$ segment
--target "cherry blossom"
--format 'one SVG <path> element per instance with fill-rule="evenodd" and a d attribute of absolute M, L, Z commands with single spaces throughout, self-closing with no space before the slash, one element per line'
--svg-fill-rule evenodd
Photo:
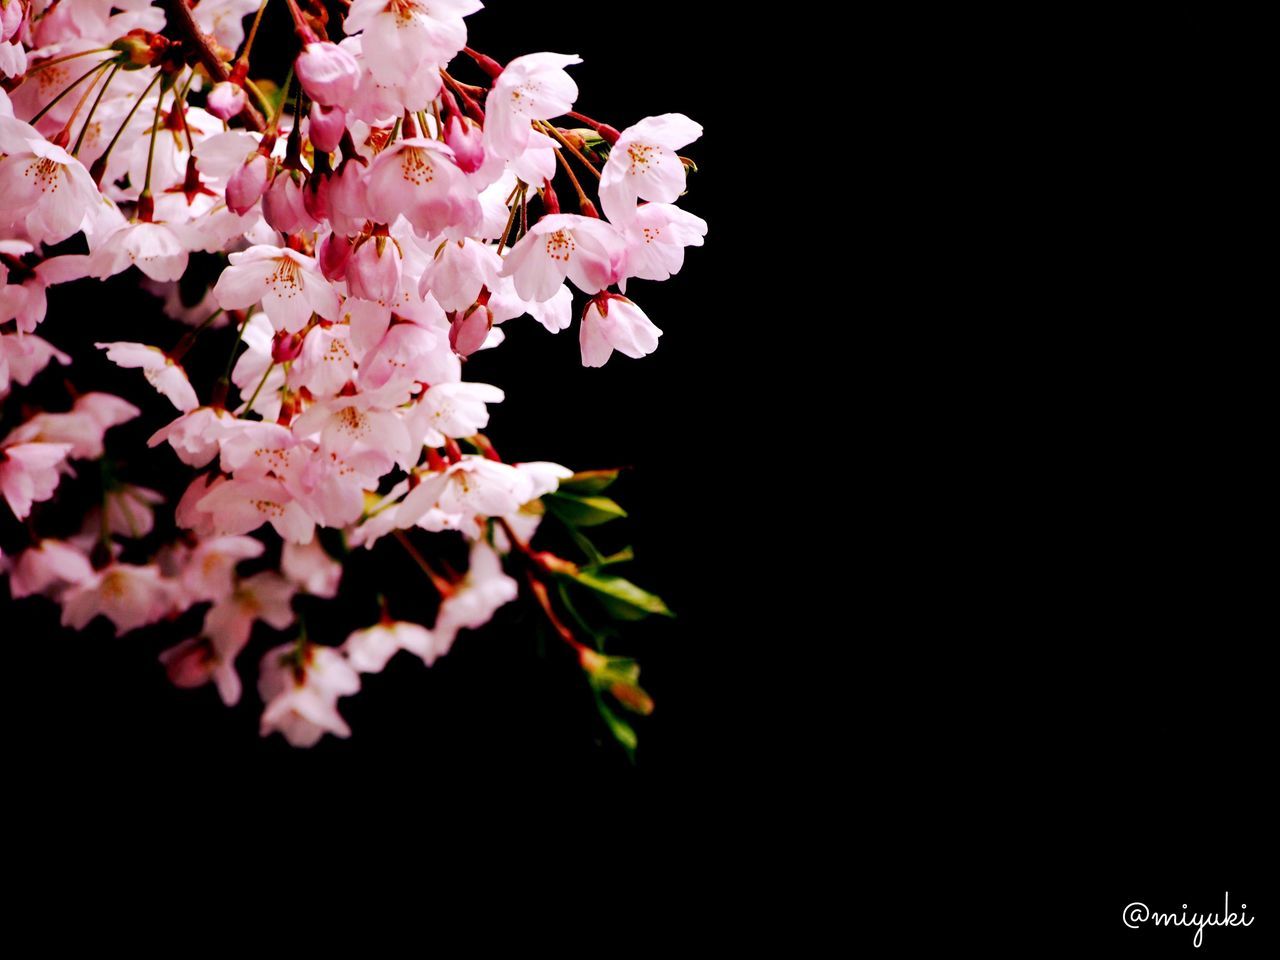
<path fill-rule="evenodd" d="M 566 277 L 585 294 L 594 294 L 624 277 L 627 243 L 615 227 L 603 221 L 578 215 L 558 214 L 542 217 L 505 257 L 500 276 L 512 278 L 518 296 L 526 300 L 545 301 L 555 297 Z"/>
<path fill-rule="evenodd" d="M 95 343 L 96 347 L 106 351 L 108 359 L 122 367 L 141 369 L 148 382 L 179 409 L 185 412 L 194 410 L 200 403 L 183 368 L 157 348 L 138 343 L 124 342 L 108 343 Z"/>
<path fill-rule="evenodd" d="M 603 366 L 615 350 L 629 357 L 637 359 L 653 352 L 657 347 L 662 331 L 655 326 L 637 305 L 623 296 L 593 298 L 584 313 L 580 329 L 580 343 L 583 366 L 594 367 Z"/>
<path fill-rule="evenodd" d="M 174 597 L 172 583 L 164 579 L 158 567 L 114 562 L 66 590 L 62 597 L 62 624 L 80 630 L 98 615 L 104 616 L 114 624 L 117 636 L 159 620 L 171 609 Z"/>
<path fill-rule="evenodd" d="M 229 256 L 230 266 L 220 275 L 213 294 L 223 309 L 244 309 L 260 302 L 275 329 L 295 332 L 306 326 L 313 314 L 329 320 L 336 319 L 339 309 L 338 295 L 319 271 L 315 259 L 283 247 L 259 245 Z"/>
<path fill-rule="evenodd" d="M 434 637 L 431 632 L 421 625 L 402 621 L 388 620 L 351 633 L 341 648 L 353 668 L 362 673 L 377 673 L 382 671 L 390 659 L 400 650 L 407 650 L 418 656 L 429 666 L 433 663 L 438 653 Z"/>
<path fill-rule="evenodd" d="M 342 738 L 350 737 L 351 730 L 336 709 L 336 700 L 355 693 L 361 688 L 358 675 L 343 655 L 333 648 L 307 644 L 286 643 L 267 652 L 262 659 L 259 672 L 259 693 L 266 705 L 261 722 L 261 733 L 264 737 L 278 730 L 292 746 L 311 747 L 326 733 Z"/>
<path fill-rule="evenodd" d="M 492 91 L 486 101 L 486 116 L 484 131 L 486 147 L 507 160 L 515 160 L 527 149 L 534 136 L 530 121 L 549 119 L 568 112 L 578 95 L 578 87 L 564 68 L 582 62 L 578 56 L 552 53 L 535 53 L 516 58 L 509 63 L 494 83 Z"/>
<path fill-rule="evenodd" d="M 61 476 L 57 468 L 72 451 L 71 444 L 35 442 L 10 444 L 6 441 L 0 443 L 0 492 L 17 518 L 22 521 L 30 514 L 33 503 L 42 502 L 53 496 Z"/>
<path fill-rule="evenodd" d="M 617 470 L 574 472 L 551 461 L 511 462 L 499 404 L 539 404 L 536 381 L 508 395 L 487 352 L 519 349 L 505 324 L 527 315 L 552 334 L 571 327 L 577 311 L 582 364 L 601 367 L 616 351 L 635 359 L 655 351 L 662 332 L 627 295 L 630 280 L 663 281 L 682 270 L 687 247 L 702 245 L 709 225 L 680 206 L 695 166 L 679 154 L 703 132 L 678 112 L 648 117 L 622 131 L 577 112 L 576 55 L 535 51 L 501 64 L 469 45 L 467 17 L 483 8 L 480 0 L 352 0 L 339 4 L 242 0 L 0 0 L 0 369 L 0 494 L 15 519 L 0 525 L 0 571 L 11 597 L 61 605 L 62 625 L 79 630 L 103 615 L 121 635 L 164 620 L 168 638 L 152 652 L 179 688 L 214 686 L 225 705 L 238 704 L 256 661 L 262 731 L 302 747 L 351 733 L 337 702 L 360 691 L 360 674 L 403 668 L 393 655 L 407 649 L 429 665 L 523 593 L 585 673 L 608 727 L 630 748 L 635 736 L 614 711 L 652 709 L 630 667 L 595 651 L 595 619 L 666 611 L 659 599 L 599 568 L 628 560 L 629 550 L 607 556 L 588 537 L 591 527 L 626 513 L 604 493 Z M 398 559 L 423 575 L 423 595 L 378 596 L 382 619 L 343 637 L 323 611 L 368 604 L 369 576 L 389 594 L 400 580 L 378 568 Z M 177 410 L 167 413 L 130 374 L 105 388 L 102 360 L 76 356 L 88 321 L 109 363 L 136 371 Z M 88 317 L 62 316 L 62 285 L 103 301 Z M 158 334 L 118 292 L 130 286 L 152 296 Z M 257 32 L 264 14 L 293 33 Z M 587 592 L 605 601 L 572 606 L 570 594 Z M 558 541 L 582 556 L 560 557 L 546 548 Z M 457 548 L 470 549 L 468 569 L 459 575 Z M 549 408 L 544 429 L 556 433 L 559 410 Z"/>
<path fill-rule="evenodd" d="M 700 138 L 702 127 L 682 114 L 673 113 L 647 118 L 624 130 L 610 151 L 609 157 L 601 172 L 600 196 L 605 214 L 615 223 L 624 224 L 634 216 L 636 200 L 641 199 L 667 204 L 674 203 L 686 189 L 686 169 L 675 151 Z"/>

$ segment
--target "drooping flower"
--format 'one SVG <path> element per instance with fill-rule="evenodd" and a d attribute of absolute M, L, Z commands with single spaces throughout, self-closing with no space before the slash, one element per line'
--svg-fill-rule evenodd
<path fill-rule="evenodd" d="M 290 249 L 266 245 L 259 245 L 229 256 L 230 266 L 222 272 L 214 288 L 214 296 L 223 309 L 243 309 L 260 302 L 276 330 L 295 332 L 306 326 L 314 313 L 327 320 L 336 320 L 339 310 L 339 297 L 319 270 L 315 259 Z"/>
<path fill-rule="evenodd" d="M 556 295 L 566 277 L 585 293 L 593 294 L 617 282 L 625 275 L 626 243 L 616 227 L 604 221 L 579 215 L 556 214 L 543 217 L 507 254 L 500 275 L 513 279 L 517 294 L 524 300 L 545 301 Z"/>
<path fill-rule="evenodd" d="M 682 114 L 673 113 L 646 118 L 623 131 L 612 149 L 601 173 L 600 198 L 605 215 L 614 222 L 624 226 L 635 215 L 637 198 L 665 204 L 674 203 L 686 189 L 686 170 L 676 151 L 701 136 L 702 127 Z"/>
<path fill-rule="evenodd" d="M 124 368 L 141 369 L 148 382 L 184 413 L 199 407 L 199 401 L 184 369 L 159 349 L 144 344 L 129 342 L 99 343 L 94 346 L 105 351 L 109 360 Z"/>
<path fill-rule="evenodd" d="M 22 521 L 30 514 L 33 503 L 42 502 L 53 496 L 61 477 L 58 468 L 72 451 L 71 444 L 38 442 L 9 444 L 0 442 L 0 492 L 17 518 Z"/>
<path fill-rule="evenodd" d="M 602 367 L 615 350 L 635 359 L 651 354 L 657 347 L 662 331 L 654 325 L 637 305 L 623 296 L 596 297 L 588 304 L 580 328 L 580 345 L 583 366 Z"/>
<path fill-rule="evenodd" d="M 332 648 L 306 643 L 301 644 L 290 642 L 271 649 L 263 656 L 259 670 L 259 692 L 266 705 L 261 719 L 260 732 L 263 737 L 278 731 L 295 747 L 312 747 L 326 732 L 343 739 L 350 736 L 351 730 L 336 709 L 337 698 L 357 693 L 360 687 L 359 676 L 341 653 Z"/>
<path fill-rule="evenodd" d="M 503 571 L 499 556 L 486 542 L 477 539 L 471 547 L 469 568 L 465 578 L 456 585 L 453 593 L 442 600 L 433 632 L 438 654 L 447 653 L 460 629 L 475 629 L 488 622 L 500 607 L 515 599 L 518 593 L 518 584 Z"/>
<path fill-rule="evenodd" d="M 155 565 L 137 565 L 113 562 L 81 582 L 70 587 L 62 596 L 62 625 L 81 630 L 100 613 L 113 622 L 118 636 L 159 620 L 172 608 L 174 597 L 172 583 L 166 580 Z"/>
<path fill-rule="evenodd" d="M 419 656 L 428 666 L 433 663 L 438 653 L 432 633 L 421 625 L 404 621 L 387 620 L 351 633 L 341 648 L 353 668 L 362 673 L 377 673 L 382 671 L 390 659 L 400 650 L 407 650 Z"/>
<path fill-rule="evenodd" d="M 397 141 L 377 156 L 366 177 L 368 202 L 372 213 L 383 223 L 392 223 L 402 214 L 418 234 L 425 237 L 446 234 L 465 236 L 474 232 L 482 217 L 476 188 L 454 162 L 452 150 L 444 143 L 420 137 Z"/>
<path fill-rule="evenodd" d="M 378 82 L 391 85 L 408 82 L 424 65 L 433 71 L 449 62 L 466 44 L 467 32 L 463 18 L 482 9 L 481 0 L 353 0 L 344 23 L 345 32 L 352 34 L 362 31 L 363 50 L 367 67 Z"/>
<path fill-rule="evenodd" d="M 515 160 L 526 150 L 533 138 L 532 121 L 549 119 L 566 113 L 577 98 L 579 88 L 563 68 L 583 62 L 578 56 L 544 52 L 525 55 L 511 61 L 495 81 L 486 101 L 484 136 L 486 148 L 506 160 Z"/>

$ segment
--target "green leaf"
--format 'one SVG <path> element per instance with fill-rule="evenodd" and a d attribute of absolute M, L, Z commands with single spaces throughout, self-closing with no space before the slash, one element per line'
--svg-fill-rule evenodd
<path fill-rule="evenodd" d="M 597 706 L 601 716 L 613 735 L 625 750 L 629 758 L 634 760 L 634 752 L 638 744 L 638 740 L 635 730 L 623 719 L 614 712 L 604 701 L 598 693 L 596 697 Z"/>
<path fill-rule="evenodd" d="M 579 472 L 559 482 L 559 491 L 587 495 L 601 493 L 616 481 L 620 473 L 619 469 L 605 469 Z"/>
<path fill-rule="evenodd" d="M 610 556 L 599 559 L 594 565 L 596 567 L 602 567 L 631 561 L 636 557 L 632 547 L 628 546 Z"/>
<path fill-rule="evenodd" d="M 544 501 L 550 510 L 571 526 L 580 527 L 596 526 L 628 515 L 621 506 L 609 498 L 597 496 L 582 496 L 557 492 L 545 496 Z"/>
<path fill-rule="evenodd" d="M 582 570 L 573 578 L 581 585 L 595 592 L 598 598 L 610 613 L 619 619 L 637 620 L 651 614 L 674 617 L 673 613 L 659 597 L 642 589 L 624 578 L 613 575 Z"/>

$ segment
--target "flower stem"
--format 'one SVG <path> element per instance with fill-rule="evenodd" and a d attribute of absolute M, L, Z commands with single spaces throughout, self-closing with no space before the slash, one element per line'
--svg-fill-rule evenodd
<path fill-rule="evenodd" d="M 544 121 L 539 121 L 541 127 L 560 143 L 564 148 L 568 150 L 599 180 L 601 174 L 592 164 L 577 148 L 570 144 L 554 125 Z"/>
<path fill-rule="evenodd" d="M 108 64 L 115 58 L 110 58 L 98 63 L 83 74 L 49 101 L 28 123 L 33 126 L 64 97 L 91 75 L 104 68 Z"/>
<path fill-rule="evenodd" d="M 137 110 L 153 86 L 160 81 L 163 75 L 159 70 L 147 87 L 137 98 L 129 112 L 117 130 L 104 153 L 92 165 L 91 174 L 96 186 L 100 185 L 101 179 L 105 172 L 107 162 L 115 146 Z"/>
<path fill-rule="evenodd" d="M 121 64 L 117 63 L 100 89 L 92 105 L 74 145 L 72 155 L 77 157 L 96 110 L 113 79 Z"/>
<path fill-rule="evenodd" d="M 442 598 L 447 598 L 455 592 L 454 587 L 432 568 L 421 554 L 408 538 L 407 534 L 401 530 L 394 530 L 393 534 L 407 552 L 424 572 L 440 594 Z"/>
<path fill-rule="evenodd" d="M 269 0 L 262 0 L 253 22 L 245 45 L 238 59 L 238 64 L 247 67 L 251 50 L 255 41 L 257 33 Z"/>

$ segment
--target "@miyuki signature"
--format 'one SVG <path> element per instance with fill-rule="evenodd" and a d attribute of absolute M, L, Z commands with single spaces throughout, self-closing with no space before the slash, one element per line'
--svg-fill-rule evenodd
<path fill-rule="evenodd" d="M 1252 925 L 1255 918 L 1246 918 L 1247 904 L 1241 903 L 1239 913 L 1232 911 L 1229 904 L 1229 891 L 1224 896 L 1224 904 L 1222 912 L 1187 914 L 1188 904 L 1182 904 L 1182 913 L 1164 913 L 1154 912 L 1143 902 L 1133 902 L 1124 907 L 1123 920 L 1125 927 L 1136 929 L 1149 922 L 1156 926 L 1185 927 L 1196 929 L 1192 945 L 1198 949 L 1202 944 L 1205 927 L 1220 926 L 1224 927 L 1239 926 L 1247 927 Z"/>

